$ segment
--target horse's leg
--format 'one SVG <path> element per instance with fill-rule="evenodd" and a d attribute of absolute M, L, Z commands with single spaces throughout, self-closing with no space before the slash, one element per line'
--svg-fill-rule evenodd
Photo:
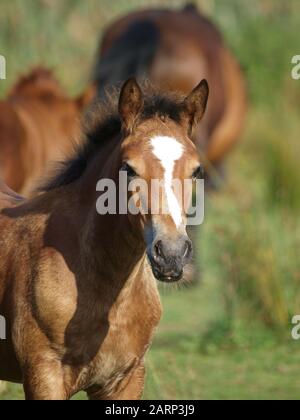
<path fill-rule="evenodd" d="M 86 392 L 90 400 L 137 400 L 141 399 L 143 393 L 144 385 L 145 371 L 144 364 L 142 364 L 137 367 L 129 377 L 124 378 L 122 382 L 119 387 L 119 390 L 108 397 L 104 397 L 103 389 L 99 390 L 92 388 L 94 389 Z"/>
<path fill-rule="evenodd" d="M 40 361 L 28 364 L 24 370 L 24 388 L 26 400 L 64 400 L 68 399 L 66 388 L 63 376 L 63 370 L 61 365 L 58 361 L 48 360 L 40 360 Z"/>

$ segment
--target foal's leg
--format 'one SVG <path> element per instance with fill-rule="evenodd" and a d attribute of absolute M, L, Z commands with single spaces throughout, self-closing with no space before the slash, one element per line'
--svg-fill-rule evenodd
<path fill-rule="evenodd" d="M 58 361 L 48 360 L 41 360 L 30 364 L 24 369 L 24 388 L 26 400 L 64 400 L 68 399 L 68 394 L 67 394 L 63 376 L 63 370 L 61 365 Z"/>
<path fill-rule="evenodd" d="M 93 391 L 88 391 L 87 393 L 90 400 L 103 400 L 101 399 L 110 400 L 137 400 L 141 399 L 143 393 L 144 385 L 145 371 L 144 364 L 139 365 L 129 377 L 124 378 L 119 387 L 119 390 L 112 394 L 108 397 L 104 397 L 103 389 L 97 391 L 97 389 L 93 389 Z"/>

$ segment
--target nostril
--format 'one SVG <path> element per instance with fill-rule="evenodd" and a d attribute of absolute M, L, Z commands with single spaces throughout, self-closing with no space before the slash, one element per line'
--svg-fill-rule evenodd
<path fill-rule="evenodd" d="M 186 241 L 185 243 L 185 247 L 183 257 L 184 258 L 190 257 L 189 256 L 192 250 L 191 242 L 190 241 Z"/>
<path fill-rule="evenodd" d="M 161 258 L 164 258 L 164 255 L 162 249 L 162 241 L 158 240 L 154 247 L 155 253 L 155 255 Z"/>

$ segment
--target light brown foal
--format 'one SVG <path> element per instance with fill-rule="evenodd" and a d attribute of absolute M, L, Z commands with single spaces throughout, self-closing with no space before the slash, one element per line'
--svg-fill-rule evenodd
<path fill-rule="evenodd" d="M 194 144 L 190 139 L 192 131 L 201 120 L 205 110 L 208 96 L 208 84 L 203 80 L 188 97 L 154 93 L 149 88 L 143 93 L 136 80 L 129 80 L 123 87 L 119 100 L 100 106 L 87 130 L 85 144 L 37 198 L 19 203 L 7 190 L 0 198 L 0 313 L 7 321 L 7 340 L 0 340 L 0 379 L 23 383 L 27 399 L 68 399 L 80 390 L 85 390 L 91 399 L 138 399 L 142 395 L 144 380 L 144 358 L 161 315 L 161 307 L 156 280 L 170 282 L 179 280 L 183 275 L 184 268 L 191 258 L 192 248 L 186 233 L 186 215 L 176 196 L 171 184 L 172 179 L 196 179 L 201 164 Z M 96 191 L 98 181 L 104 179 L 117 180 L 121 169 L 127 173 L 128 180 L 140 178 L 149 183 L 153 178 L 163 180 L 163 193 L 168 204 L 166 213 L 153 215 L 107 213 L 100 216 L 95 204 L 103 194 Z M 192 196 L 192 186 L 187 195 Z"/>

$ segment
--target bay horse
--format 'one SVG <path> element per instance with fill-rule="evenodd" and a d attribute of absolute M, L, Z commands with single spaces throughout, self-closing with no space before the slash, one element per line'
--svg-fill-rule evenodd
<path fill-rule="evenodd" d="M 0 175 L 13 190 L 23 194 L 29 194 L 33 189 L 34 183 L 47 171 L 50 162 L 64 158 L 72 149 L 73 145 L 71 139 L 75 142 L 80 132 L 80 118 L 84 109 L 91 102 L 93 95 L 93 88 L 89 88 L 77 98 L 69 98 L 60 86 L 52 72 L 42 67 L 38 67 L 22 77 L 11 90 L 5 100 L 0 101 Z"/>
<path fill-rule="evenodd" d="M 194 140 L 206 161 L 207 173 L 212 181 L 217 181 L 219 177 L 214 169 L 220 167 L 224 159 L 240 137 L 244 122 L 246 107 L 246 94 L 244 78 L 239 65 L 230 50 L 225 44 L 219 31 L 213 23 L 199 12 L 195 6 L 189 4 L 182 10 L 157 9 L 137 11 L 119 19 L 108 27 L 103 36 L 97 57 L 93 78 L 98 86 L 99 96 L 103 95 L 107 87 L 123 81 L 133 75 L 139 79 L 147 78 L 163 89 L 188 93 L 201 77 L 207 79 L 210 87 L 210 99 L 207 111 L 202 123 L 194 134 Z"/>
<path fill-rule="evenodd" d="M 139 399 L 142 394 L 145 374 L 144 359 L 161 315 L 161 306 L 156 279 L 167 282 L 179 281 L 192 255 L 192 244 L 186 233 L 186 214 L 172 187 L 172 179 L 194 180 L 200 175 L 202 163 L 191 137 L 192 132 L 204 115 L 208 97 L 208 83 L 203 80 L 187 97 L 154 90 L 149 86 L 142 89 L 135 79 L 130 79 L 124 85 L 119 95 L 114 95 L 109 102 L 100 104 L 89 119 L 82 144 L 74 155 L 36 197 L 23 201 L 7 190 L 0 197 L 0 313 L 7 321 L 7 341 L 0 340 L 0 379 L 23 383 L 27 399 L 67 400 L 80 390 L 86 391 L 90 399 Z M 107 179 L 117 182 L 120 171 L 125 172 L 128 179 L 143 179 L 148 185 L 153 178 L 162 180 L 162 194 L 166 199 L 166 212 L 153 214 L 110 212 L 100 215 L 96 208 L 96 201 L 105 193 L 97 191 L 98 180 Z M 184 193 L 191 201 L 193 185 Z M 130 192 L 126 192 L 126 200 L 132 197 Z M 160 206 L 160 199 L 153 196 Z"/>

